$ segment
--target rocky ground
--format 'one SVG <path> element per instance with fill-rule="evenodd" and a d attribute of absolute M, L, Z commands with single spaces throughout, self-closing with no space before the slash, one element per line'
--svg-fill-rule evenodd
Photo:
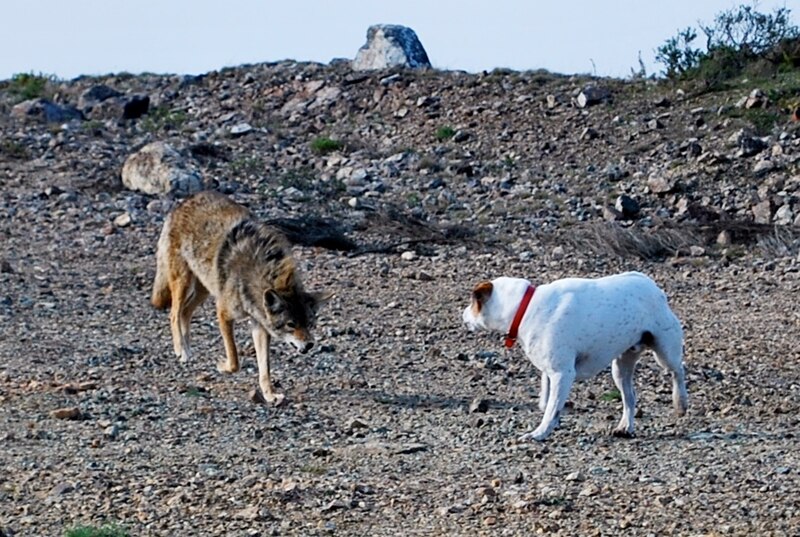
<path fill-rule="evenodd" d="M 120 523 L 132 535 L 617 535 L 796 535 L 800 525 L 798 425 L 800 398 L 798 215 L 800 211 L 800 132 L 784 105 L 796 79 L 780 79 L 760 94 L 752 81 L 711 93 L 644 80 L 625 81 L 497 71 L 477 75 L 440 71 L 352 73 L 347 65 L 284 63 L 238 67 L 195 77 L 117 75 L 48 84 L 45 102 L 23 103 L 13 82 L 0 83 L 0 325 L 0 536 L 60 535 L 74 525 Z M 335 221 L 356 248 L 348 252 L 299 245 L 295 250 L 309 287 L 335 290 L 318 323 L 319 345 L 307 356 L 274 346 L 275 374 L 288 401 L 277 409 L 250 401 L 257 382 L 252 348 L 244 325 L 236 332 L 246 358 L 242 372 L 224 377 L 214 368 L 223 351 L 210 302 L 201 309 L 192 326 L 196 361 L 182 365 L 172 356 L 166 315 L 148 305 L 156 239 L 165 214 L 191 181 L 169 194 L 146 194 L 125 188 L 120 174 L 127 157 L 154 141 L 174 148 L 182 171 L 246 204 L 266 220 L 320 216 Z M 520 444 L 515 439 L 538 424 L 538 375 L 519 352 L 503 353 L 500 335 L 468 334 L 459 318 L 474 282 L 502 274 L 527 276 L 535 283 L 567 276 L 598 276 L 629 269 L 643 270 L 659 282 L 685 327 L 690 412 L 680 420 L 671 414 L 669 381 L 650 358 L 642 360 L 636 377 L 642 406 L 635 440 L 608 436 L 621 411 L 609 374 L 575 386 L 562 424 L 545 444 Z"/>

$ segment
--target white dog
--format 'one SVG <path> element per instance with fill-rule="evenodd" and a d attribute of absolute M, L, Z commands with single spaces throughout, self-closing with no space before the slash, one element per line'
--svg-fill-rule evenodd
<path fill-rule="evenodd" d="M 665 295 L 649 277 L 636 271 L 595 279 L 567 278 L 533 288 L 525 279 L 503 277 L 477 284 L 473 290 L 471 304 L 463 311 L 463 320 L 472 331 L 479 328 L 507 333 L 505 345 L 511 347 L 517 338 L 530 361 L 542 372 L 539 407 L 544 413 L 541 423 L 535 430 L 522 436 L 521 441 L 544 440 L 558 424 L 559 417 L 574 381 L 590 378 L 611 364 L 613 379 L 622 396 L 624 413 L 614 432 L 614 436 L 632 436 L 634 431 L 635 397 L 633 375 L 637 359 L 644 348 L 651 348 L 662 368 L 671 372 L 673 405 L 677 414 L 682 416 L 688 407 L 682 358 L 683 334 L 680 322 L 669 308 Z"/>

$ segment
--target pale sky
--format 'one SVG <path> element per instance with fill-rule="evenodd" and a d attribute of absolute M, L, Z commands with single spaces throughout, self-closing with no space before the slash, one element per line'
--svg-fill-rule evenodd
<path fill-rule="evenodd" d="M 500 67 L 522 70 L 543 68 L 558 73 L 592 73 L 604 76 L 629 76 L 632 67 L 637 68 L 639 50 L 650 74 L 662 70 L 654 61 L 654 49 L 687 25 L 697 27 L 698 19 L 709 24 L 716 13 L 743 3 L 730 0 L 596 0 L 548 1 L 498 0 L 292 0 L 288 1 L 250 0 L 5 0 L 0 23 L 0 81 L 20 72 L 42 72 L 63 78 L 113 72 L 198 74 L 228 66 L 291 59 L 327 62 L 336 57 L 353 58 L 365 39 L 367 27 L 376 23 L 402 24 L 415 29 L 434 67 L 475 72 Z M 762 1 L 758 5 L 761 12 L 770 12 L 776 7 L 790 7 L 795 25 L 800 19 L 800 2 L 793 0 Z"/>

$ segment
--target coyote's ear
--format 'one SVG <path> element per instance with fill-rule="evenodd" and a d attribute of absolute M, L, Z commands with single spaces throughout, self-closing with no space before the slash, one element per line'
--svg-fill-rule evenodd
<path fill-rule="evenodd" d="M 275 286 L 278 289 L 286 290 L 294 288 L 296 284 L 295 268 L 294 264 L 290 258 L 285 258 L 279 267 L 279 273 L 276 279 Z"/>
<path fill-rule="evenodd" d="M 283 300 L 274 289 L 270 289 L 265 291 L 264 298 L 264 302 L 266 307 L 269 312 L 274 314 L 278 313 L 284 309 L 285 305 Z"/>
<path fill-rule="evenodd" d="M 313 302 L 317 305 L 321 305 L 325 303 L 335 296 L 335 293 L 332 291 L 320 291 L 316 292 L 311 292 L 307 294 Z"/>
<path fill-rule="evenodd" d="M 473 302 L 472 306 L 476 314 L 480 312 L 481 308 L 490 297 L 493 290 L 493 283 L 486 281 L 477 284 L 472 291 L 472 298 Z"/>

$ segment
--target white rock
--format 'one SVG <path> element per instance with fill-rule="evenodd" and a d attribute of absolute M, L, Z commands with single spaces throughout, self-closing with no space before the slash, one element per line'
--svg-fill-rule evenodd
<path fill-rule="evenodd" d="M 230 132 L 232 136 L 241 136 L 250 132 L 254 129 L 250 124 L 246 123 L 240 123 L 230 128 Z"/>
<path fill-rule="evenodd" d="M 126 212 L 121 214 L 115 218 L 113 222 L 115 226 L 121 228 L 129 226 L 132 220 L 131 215 Z"/>
<path fill-rule="evenodd" d="M 138 152 L 128 157 L 123 166 L 121 175 L 124 186 L 129 189 L 143 192 L 149 194 L 163 194 L 172 193 L 189 194 L 202 190 L 203 183 L 199 172 L 189 169 L 186 162 L 175 149 L 165 142 L 154 142 L 144 147 Z"/>
<path fill-rule="evenodd" d="M 369 27 L 367 33 L 367 43 L 361 47 L 351 65 L 354 70 L 369 70 L 384 69 L 392 67 L 408 67 L 412 68 L 431 67 L 430 61 L 415 32 L 407 27 L 396 25 L 376 25 Z"/>
<path fill-rule="evenodd" d="M 402 259 L 406 261 L 411 261 L 415 259 L 416 259 L 417 255 L 415 251 L 406 251 L 401 254 L 401 259 Z"/>

